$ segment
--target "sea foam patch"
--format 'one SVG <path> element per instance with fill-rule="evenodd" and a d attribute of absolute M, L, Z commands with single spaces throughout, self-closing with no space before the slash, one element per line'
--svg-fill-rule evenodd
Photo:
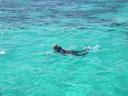
<path fill-rule="evenodd" d="M 88 46 L 84 48 L 88 48 L 91 52 L 98 52 L 100 48 L 100 45 L 97 45 L 93 46 Z"/>
<path fill-rule="evenodd" d="M 7 50 L 5 49 L 0 49 L 0 55 L 3 55 L 7 53 Z"/>

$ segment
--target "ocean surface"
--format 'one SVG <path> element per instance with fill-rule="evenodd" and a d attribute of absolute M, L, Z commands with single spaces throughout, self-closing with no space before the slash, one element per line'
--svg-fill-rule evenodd
<path fill-rule="evenodd" d="M 0 96 L 128 96 L 128 0 L 0 0 Z M 92 50 L 85 56 L 74 56 L 70 55 L 64 56 L 60 54 L 55 54 L 52 48 L 53 44 L 60 44 L 64 49 L 81 50 L 89 46 Z"/>

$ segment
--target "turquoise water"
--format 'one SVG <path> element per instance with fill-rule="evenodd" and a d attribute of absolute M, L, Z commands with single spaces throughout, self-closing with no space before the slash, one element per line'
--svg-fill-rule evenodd
<path fill-rule="evenodd" d="M 0 96 L 128 96 L 128 30 L 128 0 L 0 0 Z M 52 46 L 57 43 L 62 46 L 66 49 L 80 50 L 87 46 L 92 47 L 92 51 L 84 57 L 68 56 L 63 56 L 59 54 L 55 54 L 52 49 Z M 96 48 L 97 45 L 100 48 Z"/>

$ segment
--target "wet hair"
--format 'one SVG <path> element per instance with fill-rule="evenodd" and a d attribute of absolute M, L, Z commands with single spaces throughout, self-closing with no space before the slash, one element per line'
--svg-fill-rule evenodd
<path fill-rule="evenodd" d="M 56 52 L 59 52 L 62 48 L 62 47 L 58 45 L 54 45 L 53 48 Z"/>

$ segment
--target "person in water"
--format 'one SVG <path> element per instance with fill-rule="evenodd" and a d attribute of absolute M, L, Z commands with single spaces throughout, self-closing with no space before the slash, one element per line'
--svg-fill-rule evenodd
<path fill-rule="evenodd" d="M 58 45 L 54 45 L 53 48 L 56 53 L 60 53 L 64 55 L 68 55 L 69 54 L 77 56 L 83 56 L 87 54 L 88 54 L 89 50 L 89 48 L 87 48 L 84 50 L 79 51 L 71 50 L 66 50 L 62 48 L 62 47 Z"/>

